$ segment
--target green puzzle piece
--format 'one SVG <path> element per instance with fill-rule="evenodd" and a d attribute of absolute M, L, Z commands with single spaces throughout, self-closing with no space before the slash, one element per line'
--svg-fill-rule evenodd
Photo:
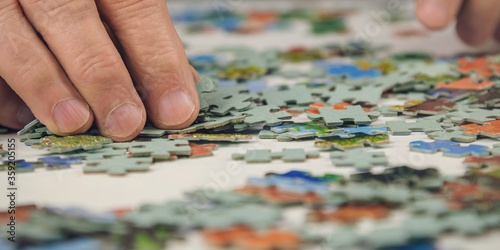
<path fill-rule="evenodd" d="M 100 159 L 96 159 L 88 160 L 85 167 L 82 168 L 85 173 L 107 173 L 111 175 L 124 175 L 128 172 L 133 171 L 147 171 L 152 163 L 152 158 L 146 157 L 140 157 L 142 158 L 135 157 L 131 157 L 125 155 L 121 156 L 117 156 L 110 158 Z"/>
<path fill-rule="evenodd" d="M 246 160 L 247 163 L 265 163 L 270 162 L 274 159 L 281 159 L 285 162 L 302 162 L 309 158 L 318 158 L 320 153 L 316 151 L 306 152 L 302 149 L 283 149 L 283 152 L 271 152 L 271 150 L 249 150 L 244 154 L 238 154 L 236 153 L 232 155 L 232 160 Z"/>
<path fill-rule="evenodd" d="M 132 142 L 130 152 L 134 156 L 150 156 L 154 159 L 170 159 L 172 155 L 184 155 L 189 156 L 191 153 L 191 148 L 188 141 L 183 141 L 175 140 L 175 141 L 164 139 L 154 139 L 151 141 L 147 142 L 136 141 Z"/>

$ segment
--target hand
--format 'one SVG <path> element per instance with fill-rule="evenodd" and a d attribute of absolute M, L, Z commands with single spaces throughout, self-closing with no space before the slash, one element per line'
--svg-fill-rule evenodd
<path fill-rule="evenodd" d="M 480 45 L 488 41 L 492 37 L 500 41 L 500 1 L 496 0 L 418 0 L 416 6 L 416 15 L 422 24 L 431 29 L 444 29 L 452 20 L 457 19 L 456 29 L 459 36 L 463 41 L 470 45 Z"/>
<path fill-rule="evenodd" d="M 0 5 L 0 112 L 0 124 L 13 128 L 20 128 L 34 118 L 32 113 L 55 134 L 67 135 L 85 132 L 95 121 L 102 134 L 116 141 L 131 140 L 142 130 L 146 119 L 146 113 L 155 126 L 165 129 L 179 129 L 190 125 L 196 118 L 199 108 L 198 98 L 194 82 L 199 80 L 199 75 L 188 63 L 182 44 L 171 22 L 165 0 L 1 0 Z"/>

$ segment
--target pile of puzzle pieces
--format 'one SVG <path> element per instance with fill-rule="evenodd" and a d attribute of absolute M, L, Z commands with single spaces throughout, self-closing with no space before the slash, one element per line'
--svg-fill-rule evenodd
<path fill-rule="evenodd" d="M 50 248 L 72 249 L 81 246 L 117 246 L 121 249 L 163 249 L 170 239 L 185 238 L 189 232 L 198 231 L 211 246 L 253 249 L 294 249 L 316 245 L 338 248 L 364 247 L 405 249 L 416 242 L 430 248 L 434 240 L 448 231 L 465 235 L 476 235 L 500 226 L 500 143 L 490 147 L 482 144 L 500 139 L 500 64 L 499 55 L 462 57 L 440 61 L 427 54 L 400 54 L 381 59 L 359 60 L 352 56 L 367 57 L 375 50 L 368 44 L 350 43 L 339 45 L 259 51 L 246 47 L 227 47 L 214 50 L 211 55 L 192 55 L 189 60 L 203 75 L 202 80 L 196 84 L 200 102 L 200 114 L 192 126 L 177 130 L 163 130 L 147 125 L 136 139 L 129 142 L 115 143 L 92 129 L 85 134 L 63 137 L 53 134 L 37 119 L 18 132 L 20 140 L 35 149 L 46 150 L 47 154 L 34 161 L 16 160 L 14 165 L 17 172 L 31 172 L 41 168 L 49 170 L 67 169 L 76 164 L 83 164 L 84 173 L 102 173 L 121 176 L 150 170 L 150 166 L 160 161 L 173 161 L 204 156 L 217 156 L 217 144 L 231 145 L 265 140 L 276 145 L 284 145 L 281 150 L 253 149 L 232 154 L 228 159 L 253 164 L 270 164 L 274 161 L 301 162 L 312 166 L 322 157 L 329 158 L 333 167 L 352 167 L 357 171 L 349 177 L 327 173 L 315 176 L 307 172 L 295 171 L 248 178 L 246 185 L 234 190 L 227 190 L 208 196 L 205 189 L 185 193 L 185 199 L 144 206 L 132 211 L 125 210 L 96 215 L 81 211 L 29 206 L 19 228 L 18 237 L 23 246 L 38 245 Z M 460 157 L 468 170 L 463 176 L 442 176 L 435 168 L 417 169 L 392 164 L 384 150 L 395 136 L 412 136 L 415 132 L 424 132 L 430 140 L 413 140 L 404 150 L 430 154 L 442 152 L 442 157 Z M 299 229 L 280 225 L 285 209 L 293 206 L 302 206 L 308 209 L 307 221 Z M 340 226 L 327 236 L 307 229 L 323 223 L 334 223 Z M 271 76 L 297 80 L 297 84 L 282 86 L 268 86 L 266 79 Z M 382 222 L 403 209 L 409 214 L 401 224 L 387 226 Z M 370 232 L 357 230 L 355 226 L 364 217 L 376 221 L 376 227 Z M 295 62 L 310 63 L 310 70 L 290 70 L 283 67 Z M 394 97 L 402 100 L 400 105 L 379 106 L 380 100 Z M 317 149 L 308 151 L 293 146 L 295 141 L 306 142 Z M 369 171 L 375 166 L 385 166 L 383 173 L 375 174 Z M 0 171 L 6 171 L 9 161 L 2 161 Z M 8 249 L 8 243 L 0 240 L 0 249 Z M 229 54 L 232 62 L 220 59 Z M 6 154 L 0 143 L 0 156 Z M 387 117 L 404 119 L 386 121 Z"/>

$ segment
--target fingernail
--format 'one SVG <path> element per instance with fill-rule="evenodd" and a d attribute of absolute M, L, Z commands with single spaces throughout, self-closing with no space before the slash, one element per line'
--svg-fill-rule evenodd
<path fill-rule="evenodd" d="M 448 8 L 443 1 L 439 0 L 423 0 L 422 7 L 422 9 L 425 9 L 425 12 L 428 13 L 432 13 L 435 15 L 440 15 L 448 17 L 447 16 L 449 11 Z"/>
<path fill-rule="evenodd" d="M 59 102 L 55 106 L 53 110 L 53 117 L 58 127 L 61 132 L 71 132 L 75 131 L 79 129 L 87 123 L 90 117 L 90 113 L 89 106 L 82 101 L 78 99 L 74 98 L 70 98 Z"/>
<path fill-rule="evenodd" d="M 105 125 L 108 135 L 119 138 L 124 138 L 129 136 L 137 130 L 142 124 L 142 111 L 136 105 L 128 103 L 124 103 L 112 110 L 108 117 Z"/>
<path fill-rule="evenodd" d="M 22 124 L 27 124 L 35 119 L 35 117 L 27 105 L 23 103 L 19 108 L 16 115 L 17 115 L 17 120 Z"/>
<path fill-rule="evenodd" d="M 190 118 L 194 111 L 195 105 L 192 100 L 184 91 L 180 90 L 175 90 L 168 93 L 161 99 L 159 104 L 160 110 L 160 119 L 165 125 L 170 126 L 177 125 L 181 124 L 185 122 Z"/>

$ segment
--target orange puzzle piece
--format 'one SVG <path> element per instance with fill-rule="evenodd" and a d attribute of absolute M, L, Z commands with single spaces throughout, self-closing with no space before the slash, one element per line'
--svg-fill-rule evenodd
<path fill-rule="evenodd" d="M 472 72 L 476 72 L 478 77 L 485 78 L 491 77 L 494 73 L 490 67 L 488 60 L 484 57 L 480 57 L 472 59 L 473 60 L 466 58 L 462 57 L 457 60 L 458 64 L 457 71 L 464 74 L 469 74 Z"/>
<path fill-rule="evenodd" d="M 500 120 L 497 120 L 488 122 L 483 123 L 486 125 L 482 126 L 475 124 L 462 125 L 461 127 L 465 129 L 464 131 L 465 133 L 469 133 L 477 135 L 478 134 L 484 136 L 496 138 L 500 138 Z"/>
<path fill-rule="evenodd" d="M 457 81 L 450 83 L 441 82 L 436 84 L 436 89 L 443 88 L 459 89 L 468 90 L 481 90 L 486 89 L 494 85 L 494 81 L 486 81 L 478 82 L 478 80 L 473 78 L 466 77 Z"/>
<path fill-rule="evenodd" d="M 261 233 L 257 233 L 251 228 L 244 226 L 235 226 L 228 229 L 218 230 L 208 229 L 203 231 L 203 238 L 210 244 L 217 247 L 227 247 L 233 245 L 237 246 L 240 249 L 257 249 L 261 250 L 284 249 L 298 249 L 302 244 L 299 236 L 295 233 L 284 231 L 272 230 Z"/>
<path fill-rule="evenodd" d="M 276 203 L 283 204 L 303 203 L 314 204 L 319 204 L 323 201 L 321 197 L 315 193 L 311 192 L 305 193 L 304 194 L 285 191 L 279 189 L 275 186 L 266 187 L 262 187 L 250 185 L 246 185 L 245 187 L 235 190 L 236 191 L 242 193 L 255 195 L 257 194 L 261 196 L 263 200 Z"/>
<path fill-rule="evenodd" d="M 346 205 L 341 207 L 335 211 L 329 213 L 324 211 L 320 209 L 313 210 L 309 215 L 312 220 L 321 222 L 324 221 L 334 221 L 348 224 L 353 223 L 363 218 L 370 218 L 376 220 L 382 219 L 388 217 L 391 211 L 390 207 L 386 205 L 378 204 L 373 205 Z"/>
<path fill-rule="evenodd" d="M 213 154 L 212 150 L 213 151 L 217 146 L 216 144 L 210 144 L 200 145 L 193 143 L 189 143 L 189 145 L 191 148 L 191 152 L 190 157 L 195 157 L 212 156 Z"/>

